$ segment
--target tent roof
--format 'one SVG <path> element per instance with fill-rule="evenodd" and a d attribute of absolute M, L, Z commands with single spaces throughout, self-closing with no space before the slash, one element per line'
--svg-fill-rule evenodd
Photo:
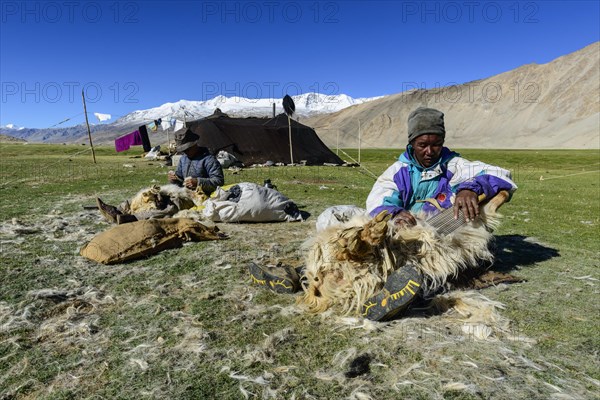
<path fill-rule="evenodd" d="M 242 118 L 231 118 L 224 114 L 214 114 L 205 118 L 187 122 L 187 127 L 199 136 L 199 145 L 207 147 L 214 154 L 223 149 L 232 154 L 246 165 L 269 162 L 290 164 L 288 118 L 284 113 L 272 118 L 258 118 L 254 117 Z M 292 129 L 292 145 L 294 162 L 306 161 L 307 165 L 319 165 L 325 163 L 343 164 L 342 160 L 336 155 L 322 142 L 313 129 L 294 120 L 290 120 Z"/>

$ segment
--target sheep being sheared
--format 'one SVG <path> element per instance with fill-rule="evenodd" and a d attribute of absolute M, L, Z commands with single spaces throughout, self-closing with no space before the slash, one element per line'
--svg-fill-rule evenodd
<path fill-rule="evenodd" d="M 178 210 L 185 210 L 201 204 L 208 197 L 200 191 L 195 191 L 172 184 L 160 186 L 156 185 L 140 190 L 132 199 L 129 206 L 129 212 L 133 214 L 150 211 L 163 210 L 171 203 L 176 205 Z"/>
<path fill-rule="evenodd" d="M 501 192 L 484 206 L 480 206 L 480 217 L 474 221 L 467 223 L 448 235 L 440 235 L 434 227 L 419 219 L 416 227 L 400 227 L 389 220 L 391 216 L 385 210 L 373 218 L 366 216 L 357 216 L 345 224 L 325 229 L 307 242 L 304 294 L 298 298 L 298 303 L 310 312 L 322 312 L 332 308 L 344 314 L 363 315 L 365 302 L 383 288 L 389 275 L 408 264 L 412 264 L 423 278 L 421 283 L 415 282 L 410 290 L 420 290 L 423 295 L 431 294 L 444 286 L 448 279 L 456 276 L 468 268 L 478 268 L 483 261 L 492 261 L 493 255 L 488 248 L 493 237 L 491 230 L 499 224 L 499 217 L 495 210 L 508 199 L 508 192 Z"/>

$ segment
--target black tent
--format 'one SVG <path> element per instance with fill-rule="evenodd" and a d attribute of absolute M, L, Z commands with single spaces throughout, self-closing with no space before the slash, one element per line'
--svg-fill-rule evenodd
<path fill-rule="evenodd" d="M 284 113 L 272 118 L 230 118 L 225 114 L 216 112 L 215 114 L 205 118 L 185 123 L 189 129 L 200 137 L 198 144 L 208 148 L 211 153 L 215 154 L 222 150 L 232 154 L 246 165 L 269 162 L 290 164 L 290 159 L 288 119 Z M 291 119 L 293 156 L 295 164 L 305 160 L 307 165 L 321 165 L 325 163 L 340 164 L 344 162 L 322 142 L 313 129 Z"/>

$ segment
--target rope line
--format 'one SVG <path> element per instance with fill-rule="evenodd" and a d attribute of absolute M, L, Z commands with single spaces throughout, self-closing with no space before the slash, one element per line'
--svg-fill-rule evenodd
<path fill-rule="evenodd" d="M 359 165 L 360 168 L 364 169 L 367 173 L 371 177 L 375 180 L 377 180 L 378 176 L 365 167 L 360 163 L 359 163 L 352 157 L 342 149 L 337 149 L 340 151 L 344 154 L 355 163 Z"/>
<path fill-rule="evenodd" d="M 565 177 L 574 176 L 591 173 L 596 173 L 600 172 L 600 170 L 595 170 L 597 171 L 588 171 L 577 173 L 564 175 L 560 176 L 545 178 L 541 177 L 540 181 L 544 181 L 548 180 L 557 179 Z"/>

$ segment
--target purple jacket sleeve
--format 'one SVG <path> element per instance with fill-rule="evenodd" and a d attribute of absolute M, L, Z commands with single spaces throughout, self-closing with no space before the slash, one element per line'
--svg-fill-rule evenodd
<path fill-rule="evenodd" d="M 470 190 L 474 192 L 478 195 L 484 194 L 488 199 L 493 197 L 502 190 L 506 190 L 512 193 L 518 188 L 512 180 L 510 171 L 500 167 L 494 166 L 477 161 L 471 162 L 457 157 L 452 166 L 454 174 L 451 183 L 454 189 L 454 193 L 463 190 Z"/>

